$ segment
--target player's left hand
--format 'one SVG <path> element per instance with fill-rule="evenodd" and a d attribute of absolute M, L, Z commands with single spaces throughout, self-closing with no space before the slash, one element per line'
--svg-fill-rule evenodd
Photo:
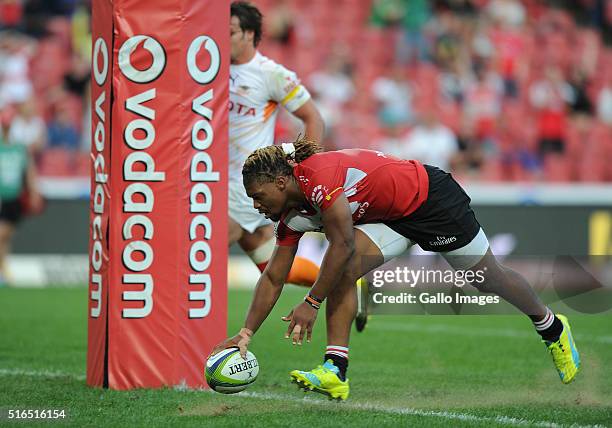
<path fill-rule="evenodd" d="M 285 337 L 287 339 L 291 337 L 293 344 L 301 345 L 305 334 L 306 334 L 307 343 L 311 341 L 313 327 L 316 320 L 317 314 L 318 311 L 311 306 L 307 302 L 302 302 L 295 307 L 288 315 L 282 318 L 283 321 L 290 322 Z"/>

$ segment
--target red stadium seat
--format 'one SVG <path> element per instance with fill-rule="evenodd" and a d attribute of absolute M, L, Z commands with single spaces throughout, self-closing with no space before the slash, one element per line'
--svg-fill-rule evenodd
<path fill-rule="evenodd" d="M 569 160 L 565 156 L 561 155 L 549 154 L 544 160 L 544 171 L 545 177 L 548 181 L 557 182 L 566 182 L 571 181 L 572 176 L 570 164 Z"/>
<path fill-rule="evenodd" d="M 74 173 L 76 176 L 83 177 L 89 176 L 91 172 L 92 164 L 92 159 L 90 153 L 78 153 L 76 159 L 76 163 Z"/>
<path fill-rule="evenodd" d="M 76 173 L 77 157 L 77 153 L 58 148 L 44 150 L 41 155 L 39 167 L 39 176 L 61 177 L 72 176 Z"/>

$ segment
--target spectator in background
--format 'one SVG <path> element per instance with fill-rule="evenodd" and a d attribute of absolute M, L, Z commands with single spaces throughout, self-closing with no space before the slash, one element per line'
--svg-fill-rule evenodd
<path fill-rule="evenodd" d="M 29 77 L 29 61 L 34 51 L 34 45 L 29 39 L 17 33 L 5 32 L 0 35 L 0 109 L 1 109 L 13 103 L 20 103 L 25 101 L 31 97 L 33 93 L 33 87 Z"/>
<path fill-rule="evenodd" d="M 397 27 L 401 28 L 402 33 L 397 43 L 396 52 L 396 58 L 400 63 L 405 64 L 420 61 L 426 61 L 430 59 L 429 46 L 429 42 L 427 39 L 425 28 L 431 17 L 431 12 L 428 0 L 374 0 L 371 11 L 370 22 L 374 27 L 383 28 Z"/>
<path fill-rule="evenodd" d="M 292 45 L 294 43 L 295 33 L 295 22 L 294 24 L 295 10 L 292 8 L 290 0 L 276 0 L 273 7 L 266 17 L 266 33 L 272 40 L 286 46 Z"/>
<path fill-rule="evenodd" d="M 401 158 L 406 159 L 415 159 L 425 164 L 436 166 L 447 171 L 451 170 L 459 149 L 456 136 L 451 130 L 440 122 L 434 108 L 430 107 L 425 109 L 421 115 L 419 124 L 411 131 L 406 139 L 401 151 Z"/>
<path fill-rule="evenodd" d="M 605 83 L 599 91 L 597 95 L 597 115 L 600 120 L 607 125 L 612 126 L 612 71 L 606 71 Z"/>
<path fill-rule="evenodd" d="M 75 53 L 72 57 L 70 69 L 65 72 L 63 79 L 63 85 L 67 92 L 80 98 L 84 98 L 88 89 L 88 86 L 90 78 L 91 67 L 88 59 L 80 55 Z"/>
<path fill-rule="evenodd" d="M 375 141 L 372 148 L 392 155 L 401 158 L 404 156 L 404 148 L 406 137 L 406 133 L 405 129 L 399 126 L 392 126 L 383 127 L 382 130 L 383 134 Z"/>
<path fill-rule="evenodd" d="M 433 58 L 434 62 L 440 71 L 440 83 L 441 95 L 448 100 L 459 104 L 463 103 L 466 90 L 470 75 L 470 59 L 466 41 L 464 36 L 468 27 L 464 19 L 460 18 L 457 12 L 451 12 L 443 11 L 437 16 L 436 20 L 432 25 L 436 34 L 435 39 L 433 53 Z"/>
<path fill-rule="evenodd" d="M 46 143 L 46 126 L 44 120 L 37 114 L 35 102 L 32 98 L 18 105 L 17 113 L 10 123 L 7 139 L 9 144 L 16 145 L 22 145 L 26 147 L 31 155 L 35 158 L 42 150 Z"/>
<path fill-rule="evenodd" d="M 478 176 L 480 173 L 486 158 L 482 145 L 475 139 L 473 126 L 464 116 L 461 122 L 459 131 L 457 137 L 457 142 L 459 151 L 455 159 L 455 170 L 459 170 L 468 174 Z"/>
<path fill-rule="evenodd" d="M 47 146 L 50 148 L 62 148 L 73 151 L 78 151 L 80 144 L 80 136 L 78 131 L 72 122 L 70 114 L 65 107 L 60 104 L 56 108 L 52 119 L 48 127 L 48 131 Z"/>
<path fill-rule="evenodd" d="M 430 60 L 430 44 L 426 32 L 426 26 L 431 17 L 431 12 L 428 0 L 403 0 L 404 15 L 401 22 L 403 34 L 399 41 L 397 49 L 397 57 L 400 62 L 406 64 L 421 61 L 426 61 Z"/>
<path fill-rule="evenodd" d="M 311 74 L 308 80 L 309 88 L 311 89 L 315 103 L 320 111 L 325 124 L 326 134 L 330 135 L 334 134 L 335 128 L 342 118 L 342 107 L 354 97 L 355 93 L 355 87 L 352 78 L 352 66 L 349 59 L 350 53 L 345 50 L 342 46 L 337 45 L 332 50 L 326 61 L 324 68 Z"/>
<path fill-rule="evenodd" d="M 92 41 L 91 30 L 91 16 L 90 12 L 91 8 L 91 0 L 78 0 L 77 3 L 78 3 L 72 16 L 71 28 L 72 38 L 71 43 L 73 53 L 81 57 L 89 64 L 91 60 L 91 45 Z"/>
<path fill-rule="evenodd" d="M 350 100 L 353 96 L 355 92 L 354 85 L 352 79 L 352 67 L 350 59 L 350 54 L 344 46 L 336 45 L 332 50 L 326 61 L 323 70 L 314 72 L 310 77 L 309 82 L 309 86 L 315 93 L 319 101 L 326 105 L 338 108 Z"/>
<path fill-rule="evenodd" d="M 90 61 L 81 55 L 75 53 L 72 57 L 71 67 L 64 75 L 63 88 L 67 94 L 74 100 L 78 100 L 82 106 L 81 110 L 82 112 L 80 135 L 80 145 L 82 149 L 86 151 L 90 149 L 91 145 L 91 110 L 90 77 Z"/>
<path fill-rule="evenodd" d="M 502 79 L 495 71 L 490 68 L 489 63 L 484 62 L 475 68 L 473 78 L 467 85 L 463 107 L 465 118 L 469 125 L 474 131 L 474 136 L 478 141 L 487 145 L 495 130 L 496 123 L 501 111 L 504 91 Z"/>
<path fill-rule="evenodd" d="M 37 187 L 35 166 L 25 146 L 8 144 L 0 138 L 0 287 L 9 283 L 9 276 L 6 267 L 6 258 L 10 251 L 12 238 L 17 224 L 24 213 L 24 200 L 29 212 L 37 212 L 41 210 L 43 201 Z"/>
<path fill-rule="evenodd" d="M 432 51 L 433 59 L 436 65 L 441 68 L 446 69 L 452 68 L 460 56 L 464 42 L 462 38 L 462 21 L 458 16 L 450 12 L 442 12 L 436 17 L 433 25 L 434 29 L 434 43 Z"/>
<path fill-rule="evenodd" d="M 571 109 L 572 116 L 589 117 L 593 114 L 593 106 L 588 94 L 588 89 L 590 82 L 585 72 L 576 67 L 572 72 L 572 77 L 568 83 L 571 87 L 572 95 L 569 100 L 569 105 Z"/>
<path fill-rule="evenodd" d="M 379 104 L 378 113 L 378 117 L 380 124 L 386 127 L 391 126 L 404 125 L 410 123 L 413 118 L 413 113 L 412 100 L 413 96 L 411 88 L 406 76 L 406 72 L 403 67 L 398 65 L 389 68 L 385 75 L 379 77 L 373 82 L 371 90 L 372 95 Z"/>
<path fill-rule="evenodd" d="M 29 0 L 24 3 L 24 26 L 27 34 L 37 37 L 44 37 L 48 32 L 48 23 L 51 18 L 56 17 L 71 17 L 77 4 L 77 0 Z"/>
<path fill-rule="evenodd" d="M 569 105 L 570 109 L 572 129 L 568 131 L 576 132 L 583 135 L 587 133 L 592 126 L 593 122 L 593 113 L 594 109 L 588 93 L 590 82 L 585 72 L 576 66 L 572 71 L 572 77 L 569 82 L 574 95 Z M 568 140 L 571 138 L 568 134 Z"/>
<path fill-rule="evenodd" d="M 5 29 L 18 29 L 21 23 L 23 15 L 23 0 L 0 0 L 0 30 Z"/>
<path fill-rule="evenodd" d="M 523 61 L 527 45 L 525 38 L 523 25 L 525 21 L 525 12 L 521 3 L 513 0 L 495 0 L 488 5 L 488 11 L 493 20 L 494 24 L 488 35 L 490 41 L 493 47 L 493 58 L 498 72 L 503 79 L 505 96 L 512 98 L 518 97 L 519 86 L 518 81 L 525 73 L 525 65 Z"/>
<path fill-rule="evenodd" d="M 590 14 L 592 18 L 592 23 L 597 26 L 602 35 L 603 41 L 608 47 L 612 45 L 612 6 L 608 0 L 596 0 L 587 2 L 587 4 L 590 9 Z M 568 2 L 572 4 L 577 2 Z"/>
<path fill-rule="evenodd" d="M 405 13 L 404 4 L 403 0 L 374 0 L 372 4 L 370 19 L 370 24 L 375 27 L 380 28 L 388 28 L 400 25 Z"/>
<path fill-rule="evenodd" d="M 565 150 L 565 139 L 567 127 L 567 106 L 574 102 L 575 96 L 574 92 L 571 86 L 564 78 L 562 72 L 559 67 L 553 66 L 549 66 L 545 69 L 544 76 L 534 82 L 529 89 L 529 95 L 531 104 L 538 114 L 538 151 L 542 161 L 549 153 L 563 153 Z"/>
<path fill-rule="evenodd" d="M 435 9 L 443 11 L 448 11 L 455 15 L 459 16 L 462 18 L 476 18 L 478 10 L 474 4 L 477 0 L 436 0 L 435 3 L 436 6 Z"/>
<path fill-rule="evenodd" d="M 467 91 L 471 83 L 472 76 L 469 68 L 469 64 L 459 61 L 457 61 L 449 67 L 442 70 L 440 76 L 440 89 L 442 97 L 448 101 L 451 101 L 459 105 L 463 105 Z"/>
<path fill-rule="evenodd" d="M 524 24 L 526 16 L 526 12 L 522 3 L 518 0 L 491 0 L 487 6 L 487 12 L 491 18 L 506 27 L 520 27 Z"/>

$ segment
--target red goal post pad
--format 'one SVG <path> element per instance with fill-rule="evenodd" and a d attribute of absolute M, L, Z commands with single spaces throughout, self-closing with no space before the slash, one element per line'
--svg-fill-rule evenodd
<path fill-rule="evenodd" d="M 227 302 L 227 204 L 229 40 L 228 36 L 229 8 L 225 0 L 192 0 L 134 2 L 125 0 L 94 0 L 92 16 L 92 165 L 90 217 L 90 262 L 88 327 L 87 384 L 119 389 L 181 385 L 191 387 L 204 387 L 204 361 L 213 346 L 226 336 Z"/>

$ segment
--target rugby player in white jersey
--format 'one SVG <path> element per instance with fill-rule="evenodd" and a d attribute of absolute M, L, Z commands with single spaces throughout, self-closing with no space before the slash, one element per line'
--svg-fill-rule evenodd
<path fill-rule="evenodd" d="M 275 241 L 272 223 L 254 208 L 252 199 L 248 197 L 244 188 L 241 171 L 245 160 L 256 149 L 274 144 L 275 121 L 281 106 L 303 122 L 305 136 L 316 141 L 321 141 L 324 133 L 324 123 L 307 90 L 301 84 L 296 74 L 261 54 L 257 49 L 262 33 L 262 13 L 251 3 L 238 1 L 231 4 L 230 31 L 231 45 L 229 124 L 229 245 L 236 242 L 262 271 L 272 256 L 275 245 Z M 310 286 L 314 283 L 318 274 L 318 266 L 306 259 L 297 256 L 287 278 L 288 283 Z"/>

